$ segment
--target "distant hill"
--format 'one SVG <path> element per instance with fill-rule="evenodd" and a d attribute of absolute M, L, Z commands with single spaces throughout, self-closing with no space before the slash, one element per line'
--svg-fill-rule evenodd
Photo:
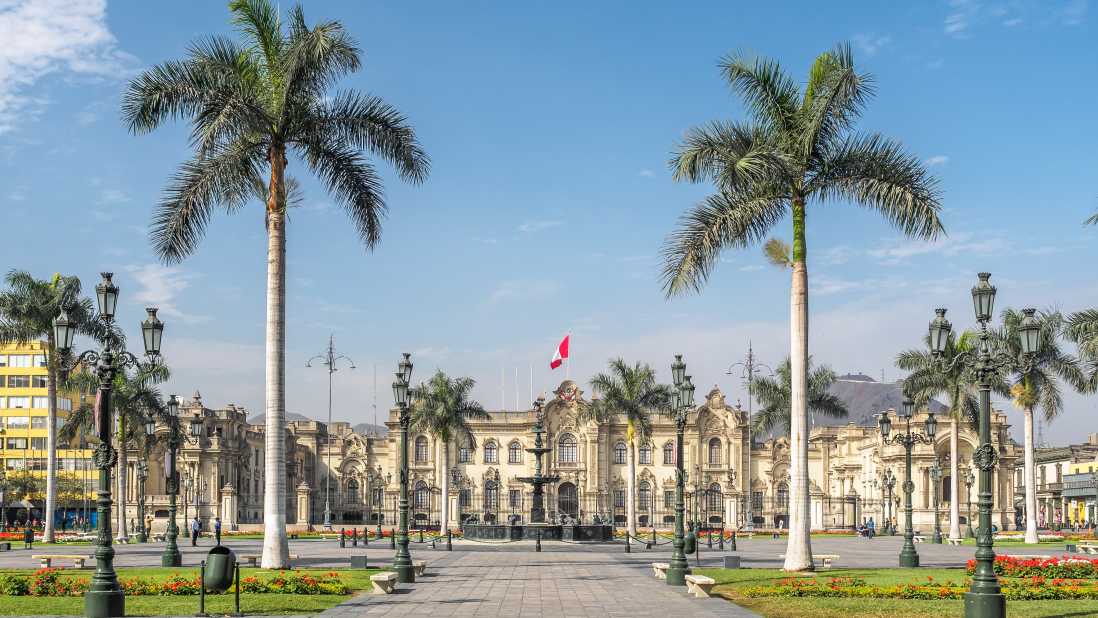
<path fill-rule="evenodd" d="M 843 400 L 850 412 L 847 419 L 833 419 L 825 417 L 818 417 L 814 420 L 816 425 L 839 426 L 852 422 L 860 426 L 874 426 L 877 422 L 875 415 L 882 411 L 889 409 L 900 410 L 903 398 L 900 382 L 879 382 L 864 374 L 839 375 L 830 389 L 831 393 Z M 936 413 L 946 412 L 946 406 L 935 400 L 931 401 L 931 410 Z"/>
<path fill-rule="evenodd" d="M 313 420 L 301 414 L 289 412 L 286 412 L 285 417 L 287 422 L 294 421 L 308 421 Z M 265 413 L 260 413 L 247 420 L 249 423 L 255 425 L 261 425 L 265 424 Z"/>
<path fill-rule="evenodd" d="M 363 435 L 376 436 L 382 437 L 386 436 L 388 432 L 388 428 L 382 425 L 376 425 L 368 423 L 360 423 L 353 426 L 352 430 L 356 433 Z"/>

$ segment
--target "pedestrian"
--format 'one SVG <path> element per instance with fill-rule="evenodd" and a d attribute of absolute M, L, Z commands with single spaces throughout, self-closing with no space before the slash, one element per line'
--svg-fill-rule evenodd
<path fill-rule="evenodd" d="M 24 530 L 24 539 L 25 549 L 32 549 L 34 538 L 34 533 L 32 528 L 29 522 L 28 523 Z"/>
<path fill-rule="evenodd" d="M 215 537 L 216 541 L 216 545 L 221 545 L 221 537 L 222 525 L 220 517 L 215 517 L 214 528 Z"/>
<path fill-rule="evenodd" d="M 197 546 L 197 542 L 201 527 L 200 519 L 196 516 L 191 523 L 192 546 Z"/>
<path fill-rule="evenodd" d="M 868 523 L 869 538 L 871 539 L 875 537 L 875 531 L 876 525 L 873 517 L 870 517 Z"/>
<path fill-rule="evenodd" d="M 153 520 L 151 515 L 146 515 L 145 524 L 145 535 L 147 540 L 151 540 L 152 530 L 152 524 Z"/>

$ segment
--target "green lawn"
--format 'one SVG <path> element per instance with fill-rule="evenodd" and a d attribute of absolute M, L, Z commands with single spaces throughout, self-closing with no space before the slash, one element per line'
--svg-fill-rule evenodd
<path fill-rule="evenodd" d="M 348 595 L 241 594 L 241 608 L 245 614 L 281 615 L 314 613 L 334 606 L 371 587 L 369 577 L 382 569 L 350 570 L 328 569 L 303 569 L 299 571 L 319 574 L 336 571 L 353 592 Z M 84 615 L 84 601 L 82 597 L 41 597 L 0 595 L 0 615 Z M 166 615 L 183 616 L 196 614 L 198 606 L 198 595 L 192 596 L 135 596 L 126 598 L 126 612 L 130 615 L 162 616 Z M 176 573 L 186 576 L 197 576 L 197 568 L 158 568 L 119 568 L 119 576 L 125 578 L 138 576 L 150 580 L 164 580 Z M 215 615 L 231 613 L 233 606 L 233 594 L 207 595 L 207 612 Z M 257 574 L 270 576 L 273 572 L 255 568 L 241 568 L 241 578 Z M 62 573 L 66 576 L 91 578 L 92 570 L 67 570 Z M 32 574 L 33 569 L 0 569 L 0 573 Z"/>
<path fill-rule="evenodd" d="M 936 601 L 889 599 L 779 598 L 744 598 L 738 590 L 749 586 L 773 584 L 790 576 L 778 569 L 696 569 L 696 573 L 710 576 L 718 582 L 717 593 L 768 618 L 849 618 L 853 616 L 885 618 L 952 618 L 963 615 L 963 600 Z M 959 583 L 966 577 L 963 569 L 851 569 L 833 568 L 817 574 L 822 578 L 837 577 L 854 577 L 864 579 L 867 583 L 882 585 L 926 582 L 928 577 L 933 577 L 935 581 Z M 1098 601 L 1008 601 L 1008 615 L 1014 618 L 1048 618 L 1068 616 L 1098 616 Z"/>

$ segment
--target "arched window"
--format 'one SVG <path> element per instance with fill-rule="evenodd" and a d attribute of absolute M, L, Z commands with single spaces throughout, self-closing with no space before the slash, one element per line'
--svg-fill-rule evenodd
<path fill-rule="evenodd" d="M 643 481 L 639 484 L 638 491 L 638 509 L 641 511 L 649 511 L 651 507 L 651 489 L 650 485 L 647 481 Z"/>
<path fill-rule="evenodd" d="M 721 487 L 717 482 L 710 485 L 707 494 L 707 511 L 719 513 L 722 511 L 722 492 Z"/>
<path fill-rule="evenodd" d="M 487 441 L 484 446 L 484 463 L 489 464 L 493 464 L 498 463 L 497 446 L 494 441 Z"/>
<path fill-rule="evenodd" d="M 663 465 L 675 465 L 674 450 L 674 444 L 669 441 L 663 447 Z"/>
<path fill-rule="evenodd" d="M 484 487 L 484 510 L 487 512 L 495 512 L 498 507 L 498 484 L 494 481 L 486 481 Z"/>
<path fill-rule="evenodd" d="M 413 499 L 414 503 L 414 508 L 418 510 L 428 509 L 430 502 L 430 492 L 427 484 L 423 481 L 418 481 L 415 486 Z"/>
<path fill-rule="evenodd" d="M 652 444 L 646 444 L 641 446 L 639 450 L 639 463 L 642 465 L 652 465 Z"/>
<path fill-rule="evenodd" d="M 357 481 L 352 478 L 346 482 L 346 489 L 347 501 L 350 502 L 355 503 L 359 501 L 359 486 Z"/>
<path fill-rule="evenodd" d="M 721 464 L 721 442 L 719 438 L 713 437 L 715 438 L 710 439 L 708 446 L 709 456 L 709 464 Z"/>
<path fill-rule="evenodd" d="M 522 452 L 520 443 L 518 441 L 514 441 L 509 444 L 508 451 L 508 462 L 511 464 L 520 464 L 522 460 L 521 454 Z"/>
<path fill-rule="evenodd" d="M 558 445 L 558 463 L 565 464 L 572 464 L 577 463 L 578 459 L 577 441 L 573 435 L 565 433 L 559 438 Z"/>
<path fill-rule="evenodd" d="M 414 445 L 414 458 L 416 463 L 424 463 L 428 461 L 428 439 L 424 436 L 420 436 L 416 438 Z"/>
<path fill-rule="evenodd" d="M 625 442 L 617 442 L 614 447 L 614 464 L 625 464 L 627 459 L 627 448 Z"/>
<path fill-rule="evenodd" d="M 777 508 L 782 511 L 788 510 L 788 487 L 784 482 L 777 487 Z"/>

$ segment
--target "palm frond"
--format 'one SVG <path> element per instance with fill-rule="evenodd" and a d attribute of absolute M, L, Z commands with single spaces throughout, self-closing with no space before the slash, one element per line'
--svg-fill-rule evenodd
<path fill-rule="evenodd" d="M 311 29 L 305 22 L 303 12 L 299 4 L 291 13 L 291 27 L 288 47 L 283 59 L 285 70 L 285 88 L 282 94 L 287 111 L 295 101 L 310 100 L 321 96 L 342 77 L 359 69 L 361 65 L 360 56 L 361 52 L 340 22 L 328 22 L 317 24 Z"/>
<path fill-rule="evenodd" d="M 789 244 L 777 238 L 770 238 L 764 245 L 764 254 L 771 265 L 782 268 L 790 268 L 792 265 L 791 248 Z"/>
<path fill-rule="evenodd" d="M 757 121 L 771 126 L 783 134 L 793 130 L 797 121 L 797 111 L 800 106 L 800 97 L 794 80 L 784 72 L 778 62 L 763 58 L 749 58 L 744 54 L 735 54 L 724 57 L 719 64 L 722 74 L 729 83 L 731 88 L 743 96 L 746 105 Z"/>
<path fill-rule="evenodd" d="M 381 181 L 373 167 L 356 150 L 340 144 L 335 139 L 318 139 L 301 144 L 305 161 L 326 184 L 330 192 L 336 196 L 354 225 L 359 236 L 368 249 L 373 249 L 380 240 L 381 226 L 386 210 Z"/>
<path fill-rule="evenodd" d="M 684 180 L 692 182 L 713 181 L 725 191 L 748 186 L 753 182 L 781 177 L 788 175 L 773 135 L 764 125 L 716 121 L 704 126 L 690 129 L 669 163 L 675 180 Z"/>
<path fill-rule="evenodd" d="M 273 75 L 277 75 L 281 70 L 284 41 L 281 29 L 281 22 L 277 8 L 267 0 L 232 0 L 229 5 L 229 9 L 233 15 L 233 23 L 248 36 L 264 61 L 266 70 Z"/>
<path fill-rule="evenodd" d="M 800 111 L 802 127 L 800 153 L 803 161 L 819 156 L 821 148 L 831 144 L 850 128 L 861 113 L 867 100 L 874 93 L 873 80 L 869 74 L 859 73 L 855 70 L 852 51 L 849 44 L 842 44 L 818 57 L 811 69 L 803 104 Z"/>

